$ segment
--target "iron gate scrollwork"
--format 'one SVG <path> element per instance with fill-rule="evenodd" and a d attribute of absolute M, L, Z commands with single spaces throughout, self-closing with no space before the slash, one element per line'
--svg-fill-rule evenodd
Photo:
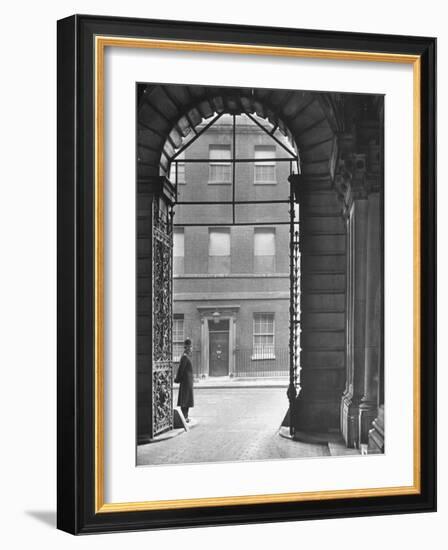
<path fill-rule="evenodd" d="M 152 423 L 152 437 L 173 428 L 173 374 L 172 351 L 172 259 L 173 237 L 173 214 L 172 207 L 165 211 L 161 209 L 158 200 L 153 200 L 153 211 L 152 266 L 153 308 L 153 338 L 152 353 L 153 357 L 152 380 L 152 402 L 153 406 Z"/>

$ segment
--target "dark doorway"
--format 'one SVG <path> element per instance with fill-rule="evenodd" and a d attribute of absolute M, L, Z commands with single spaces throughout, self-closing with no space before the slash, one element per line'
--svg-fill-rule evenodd
<path fill-rule="evenodd" d="M 222 320 L 218 322 L 209 322 L 209 376 L 228 376 L 229 372 L 229 320 Z"/>

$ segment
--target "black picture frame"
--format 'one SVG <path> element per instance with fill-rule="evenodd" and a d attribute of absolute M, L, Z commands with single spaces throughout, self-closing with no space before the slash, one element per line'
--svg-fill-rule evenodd
<path fill-rule="evenodd" d="M 57 525 L 59 529 L 75 534 L 136 530 L 286 521 L 436 511 L 436 152 L 436 42 L 435 38 L 261 27 L 79 15 L 75 15 L 58 22 L 58 306 L 58 417 Z M 367 52 L 418 56 L 420 60 L 420 130 L 421 257 L 420 374 L 420 492 L 416 494 L 358 497 L 334 499 L 169 509 L 96 512 L 95 425 L 95 242 L 95 72 L 94 42 L 97 35 L 298 48 L 352 52 Z"/>

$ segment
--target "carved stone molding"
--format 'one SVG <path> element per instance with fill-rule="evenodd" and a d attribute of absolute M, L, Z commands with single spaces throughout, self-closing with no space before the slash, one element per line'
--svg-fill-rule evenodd
<path fill-rule="evenodd" d="M 370 173 L 367 169 L 367 154 L 362 154 L 352 153 L 345 159 L 339 161 L 338 168 L 334 182 L 334 187 L 337 193 L 339 199 L 342 203 L 342 214 L 344 218 L 348 217 L 353 202 L 360 200 L 366 200 L 369 194 L 379 192 L 381 181 L 381 176 L 378 171 Z"/>
<path fill-rule="evenodd" d="M 196 306 L 202 322 L 203 321 L 208 318 L 212 318 L 214 312 L 218 311 L 220 315 L 224 318 L 236 317 L 240 308 L 240 304 L 219 304 L 214 305 L 200 305 Z"/>

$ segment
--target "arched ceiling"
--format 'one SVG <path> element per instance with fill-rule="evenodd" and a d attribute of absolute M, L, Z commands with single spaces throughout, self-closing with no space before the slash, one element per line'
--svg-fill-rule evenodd
<path fill-rule="evenodd" d="M 318 92 L 243 88 L 215 87 L 176 85 L 148 85 L 140 88 L 138 112 L 138 178 L 141 182 L 147 178 L 168 172 L 171 159 L 176 149 L 180 147 L 183 139 L 201 123 L 216 113 L 226 113 L 238 115 L 245 113 L 255 114 L 267 120 L 288 138 L 298 149 L 301 161 L 302 173 L 306 176 L 332 180 L 336 156 L 336 136 L 339 130 L 339 124 L 336 109 L 327 95 Z"/>

